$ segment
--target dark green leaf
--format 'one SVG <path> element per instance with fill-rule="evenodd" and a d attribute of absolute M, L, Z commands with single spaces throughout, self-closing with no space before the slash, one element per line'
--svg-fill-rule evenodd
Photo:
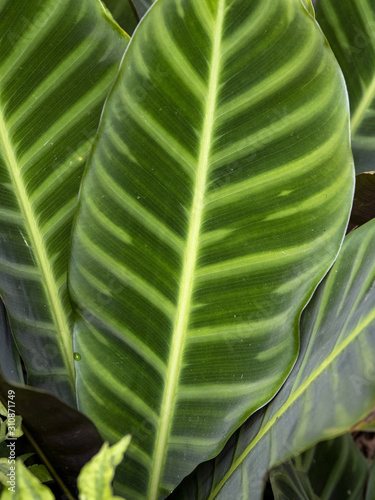
<path fill-rule="evenodd" d="M 348 228 L 348 232 L 375 218 L 375 176 L 373 172 L 370 173 L 365 173 L 357 175 L 356 180 L 356 187 L 351 216 Z"/>
<path fill-rule="evenodd" d="M 375 163 L 375 2 L 371 0 L 319 0 L 317 4 L 316 17 L 328 40 L 343 71 L 348 88 L 351 111 L 351 121 L 352 145 L 357 173 L 373 171 Z"/>
<path fill-rule="evenodd" d="M 142 18 L 146 12 L 151 6 L 154 2 L 154 0 L 132 0 L 133 3 L 137 11 L 140 18 Z"/>
<path fill-rule="evenodd" d="M 76 363 L 79 407 L 96 422 L 106 440 L 113 442 L 128 432 L 133 436 L 123 467 L 119 466 L 117 488 L 126 497 L 155 499 L 167 494 L 200 462 L 219 452 L 229 435 L 253 412 L 270 400 L 288 375 L 297 357 L 299 338 L 298 324 L 301 311 L 336 256 L 346 227 L 352 198 L 354 173 L 349 145 L 348 109 L 345 89 L 338 66 L 313 17 L 300 0 L 238 0 L 157 0 L 137 29 L 125 55 L 120 73 L 108 100 L 83 185 L 73 241 L 69 288 L 77 306 L 74 346 L 82 359 Z"/>
<path fill-rule="evenodd" d="M 276 500 L 363 500 L 368 472 L 368 465 L 366 460 L 355 444 L 351 435 L 347 434 L 338 438 L 320 443 L 301 456 L 277 467 L 271 471 L 271 482 Z M 294 491 L 295 493 L 287 493 Z"/>
<path fill-rule="evenodd" d="M 21 359 L 19 353 L 15 344 L 3 302 L 0 300 L 0 343 L 1 347 L 0 352 L 0 368 L 7 379 L 12 382 L 24 383 L 24 378 L 23 376 Z"/>
<path fill-rule="evenodd" d="M 139 17 L 135 8 L 131 0 L 104 0 L 104 3 L 111 13 L 113 17 L 117 22 L 125 31 L 127 33 L 131 36 L 139 21 Z"/>
<path fill-rule="evenodd" d="M 318 496 L 315 494 L 308 476 L 306 472 L 298 470 L 292 461 L 289 461 L 275 468 L 271 471 L 270 478 L 274 496 L 274 500 L 319 500 Z"/>
<path fill-rule="evenodd" d="M 99 0 L 0 0 L 0 7 L 0 236 L 0 293 L 8 311 L 13 334 L 27 370 L 28 384 L 51 391 L 73 404 L 75 380 L 72 344 L 72 315 L 66 284 L 71 228 L 76 206 L 83 167 L 97 128 L 103 104 L 118 69 L 119 63 L 129 39 L 114 21 L 110 19 Z"/>
<path fill-rule="evenodd" d="M 374 500 L 375 496 L 375 459 L 372 465 L 369 479 L 367 487 L 366 498 L 366 500 Z"/>
<path fill-rule="evenodd" d="M 301 325 L 301 353 L 290 377 L 271 403 L 252 417 L 231 438 L 224 450 L 216 459 L 201 466 L 180 488 L 173 499 L 206 500 L 234 498 L 241 500 L 260 500 L 267 470 L 276 465 L 302 452 L 322 439 L 332 438 L 346 432 L 369 413 L 375 403 L 375 369 L 373 361 L 375 357 L 375 219 L 348 235 L 338 258 L 331 271 L 320 286 L 303 314 Z"/>

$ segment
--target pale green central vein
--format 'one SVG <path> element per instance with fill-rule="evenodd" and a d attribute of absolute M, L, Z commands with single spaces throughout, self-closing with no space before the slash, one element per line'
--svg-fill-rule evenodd
<path fill-rule="evenodd" d="M 59 293 L 58 287 L 53 276 L 52 270 L 38 225 L 23 181 L 3 115 L 0 108 L 0 143 L 3 148 L 3 154 L 9 168 L 9 172 L 25 223 L 27 231 L 31 241 L 32 250 L 40 271 L 42 281 L 55 326 L 57 338 L 63 359 L 69 375 L 72 387 L 74 388 L 74 382 L 75 378 L 73 360 L 73 350 L 70 329 Z"/>
<path fill-rule="evenodd" d="M 360 103 L 352 117 L 351 124 L 351 132 L 353 136 L 357 131 L 362 122 L 365 114 L 372 102 L 375 96 L 375 75 L 370 84 L 362 98 Z"/>
<path fill-rule="evenodd" d="M 153 458 L 154 467 L 152 471 L 149 485 L 148 500 L 156 500 L 159 495 L 159 486 L 162 478 L 171 426 L 185 341 L 194 282 L 194 277 L 198 251 L 207 178 L 214 125 L 215 110 L 219 85 L 221 42 L 224 18 L 224 10 L 225 0 L 219 0 L 216 29 L 214 34 L 211 66 L 205 117 L 203 128 L 202 139 L 196 175 L 196 183 L 193 202 L 191 210 L 191 219 L 186 246 L 182 277 L 177 309 L 175 317 L 170 355 L 170 362 L 166 376 L 166 380 L 160 414 L 160 424 L 157 433 Z"/>
<path fill-rule="evenodd" d="M 209 500 L 214 500 L 226 482 L 229 478 L 246 458 L 251 451 L 267 433 L 277 421 L 317 379 L 339 356 L 375 319 L 375 312 L 366 317 L 342 343 L 339 347 L 335 348 L 332 352 L 306 380 L 299 388 L 295 390 L 287 400 L 258 434 L 241 455 L 235 460 L 230 468 L 223 478 L 210 495 Z"/>

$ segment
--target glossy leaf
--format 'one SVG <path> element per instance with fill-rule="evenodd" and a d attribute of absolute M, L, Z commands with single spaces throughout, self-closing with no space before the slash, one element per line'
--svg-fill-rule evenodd
<path fill-rule="evenodd" d="M 351 435 L 347 434 L 333 440 L 325 441 L 312 448 L 304 454 L 273 469 L 270 474 L 275 500 L 363 500 L 369 470 L 366 460 L 355 444 Z"/>
<path fill-rule="evenodd" d="M 115 75 L 128 38 L 108 16 L 99 0 L 33 0 L 1 0 L 0 5 L 0 206 L 0 292 L 9 313 L 13 334 L 27 369 L 28 383 L 51 391 L 73 404 L 74 373 L 71 307 L 67 296 L 66 279 L 72 220 L 75 211 L 83 166 L 97 128 L 103 103 Z"/>
<path fill-rule="evenodd" d="M 104 443 L 101 449 L 83 468 L 78 478 L 79 500 L 110 500 L 114 498 L 111 484 L 113 480 L 115 469 L 122 460 L 131 440 L 131 436 L 126 436 L 117 443 L 109 448 L 108 443 Z"/>
<path fill-rule="evenodd" d="M 117 490 L 128 499 L 146 497 L 151 500 L 170 493 L 183 476 L 192 471 L 197 464 L 220 451 L 229 435 L 252 413 L 271 399 L 292 368 L 298 351 L 298 321 L 302 309 L 337 254 L 346 225 L 352 197 L 353 169 L 349 148 L 348 111 L 344 84 L 339 69 L 316 23 L 300 0 L 253 1 L 233 0 L 160 0 L 150 9 L 132 38 L 117 80 L 107 102 L 82 189 L 78 216 L 73 237 L 70 290 L 77 307 L 74 347 L 81 358 L 76 364 L 79 407 L 98 425 L 105 439 L 112 443 L 128 432 L 134 436 L 117 479 Z"/>
<path fill-rule="evenodd" d="M 375 170 L 375 3 L 371 0 L 318 0 L 316 12 L 317 19 L 335 54 L 344 74 L 348 89 L 351 107 L 352 146 L 357 174 Z"/>
<path fill-rule="evenodd" d="M 127 34 L 131 35 L 139 22 L 139 18 L 136 10 L 131 0 L 105 0 L 105 4 L 118 24 L 124 29 Z"/>
<path fill-rule="evenodd" d="M 338 258 L 330 272 L 319 287 L 303 314 L 301 325 L 301 354 L 288 380 L 270 404 L 252 417 L 233 435 L 221 454 L 216 459 L 202 465 L 182 484 L 173 499 L 205 500 L 235 498 L 239 500 L 260 500 L 267 471 L 272 467 L 302 452 L 321 440 L 333 438 L 347 431 L 370 412 L 375 402 L 375 373 L 373 361 L 375 354 L 375 219 L 348 235 Z"/>

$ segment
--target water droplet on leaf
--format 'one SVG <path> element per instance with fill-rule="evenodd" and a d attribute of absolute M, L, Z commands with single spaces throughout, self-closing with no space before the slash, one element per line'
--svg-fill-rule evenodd
<path fill-rule="evenodd" d="M 74 352 L 74 360 L 77 361 L 81 360 L 81 356 L 78 352 Z"/>

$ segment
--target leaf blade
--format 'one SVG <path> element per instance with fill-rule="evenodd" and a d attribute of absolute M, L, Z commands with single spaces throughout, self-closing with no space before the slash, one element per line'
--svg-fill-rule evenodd
<path fill-rule="evenodd" d="M 374 63 L 375 29 L 375 12 L 373 3 L 367 0 L 337 2 L 336 0 L 317 1 L 316 15 L 342 69 L 347 83 L 351 107 L 351 117 L 352 145 L 355 164 L 357 174 L 373 171 L 374 155 L 374 149 L 373 145 L 374 129 L 372 117 L 374 112 L 375 94 L 375 67 Z"/>
<path fill-rule="evenodd" d="M 72 345 L 72 312 L 67 292 L 66 277 L 69 254 L 69 238 L 84 162 L 94 137 L 104 99 L 116 72 L 127 38 L 117 25 L 109 19 L 100 2 L 85 0 L 78 4 L 74 2 L 29 2 L 27 6 L 21 0 L 1 2 L 0 30 L 2 39 L 0 94 L 0 146 L 1 232 L 2 244 L 0 256 L 1 293 L 8 311 L 13 332 L 28 373 L 29 383 L 50 390 L 69 402 L 74 403 L 74 367 Z"/>
<path fill-rule="evenodd" d="M 134 34 L 106 107 L 81 194 L 80 207 L 73 240 L 70 288 L 79 315 L 75 328 L 75 349 L 82 356 L 76 367 L 80 405 L 100 426 L 103 434 L 111 443 L 129 431 L 134 437 L 118 477 L 125 485 L 121 493 L 129 497 L 167 495 L 182 476 L 204 458 L 218 452 L 228 434 L 251 413 L 271 398 L 291 369 L 298 349 L 298 315 L 338 252 L 352 194 L 353 171 L 348 144 L 348 118 L 342 78 L 314 20 L 300 1 L 271 3 L 265 11 L 259 2 L 183 1 L 180 5 L 162 0 L 155 3 Z M 289 58 L 278 37 L 285 33 L 291 48 L 294 28 L 305 41 L 302 51 Z M 270 27 L 281 16 L 282 24 L 267 40 L 254 26 Z M 258 63 L 266 48 L 278 50 L 271 63 L 279 62 L 270 76 L 266 56 Z M 336 169 L 329 159 L 338 153 L 343 169 L 333 183 L 328 171 Z M 116 415 L 116 427 L 97 406 L 104 400 Z M 317 129 L 311 134 L 311 122 L 323 121 L 332 134 L 329 139 Z M 233 22 L 242 36 L 240 45 L 227 29 Z M 319 171 L 327 173 L 314 185 L 314 170 L 320 157 Z M 330 217 L 315 218 L 324 203 Z M 313 53 L 309 41 L 317 48 L 316 56 L 306 63 L 305 58 Z M 295 79 L 296 63 L 305 60 L 305 65 Z M 302 178 L 313 190 L 297 188 Z M 308 95 L 310 105 L 302 113 L 302 105 Z M 255 115 L 262 117 L 259 125 L 250 118 Z M 255 76 L 261 68 L 261 82 Z M 333 213 L 339 222 L 332 225 Z M 328 84 L 328 72 L 334 83 Z"/>
<path fill-rule="evenodd" d="M 316 499 L 343 498 L 350 500 L 359 500 L 364 498 L 364 492 L 368 475 L 368 465 L 363 455 L 355 444 L 351 435 L 347 434 L 336 439 L 320 443 L 303 455 L 271 470 L 271 481 L 276 500 L 287 497 L 286 488 L 291 487 L 299 494 L 296 498 Z M 289 498 L 295 498 L 291 494 Z"/>
<path fill-rule="evenodd" d="M 153 4 L 154 0 L 132 0 L 135 7 L 137 11 L 140 18 L 142 18 L 150 7 Z"/>
<path fill-rule="evenodd" d="M 25 498 L 29 498 L 33 500 L 53 500 L 54 496 L 49 488 L 39 482 L 39 481 L 28 469 L 21 460 L 17 460 L 15 473 L 16 475 L 16 486 L 13 487 L 14 490 L 4 489 L 1 496 L 1 500 L 21 500 Z"/>
<path fill-rule="evenodd" d="M 87 461 L 91 459 L 99 450 L 103 442 L 94 424 L 84 415 L 50 394 L 33 388 L 10 383 L 6 380 L 0 371 L 0 399 L 6 404 L 8 400 L 8 391 L 13 390 L 16 415 L 22 416 L 22 423 L 25 434 L 35 449 L 50 468 L 51 473 L 63 490 L 75 491 L 78 474 Z M 77 436 L 80 436 L 79 449 L 77 449 Z"/>
<path fill-rule="evenodd" d="M 114 18 L 118 23 L 125 31 L 125 32 L 131 36 L 134 30 L 139 22 L 139 18 L 131 0 L 106 0 L 105 3 Z"/>
<path fill-rule="evenodd" d="M 116 466 L 120 463 L 127 449 L 132 436 L 126 436 L 110 448 L 106 442 L 102 447 L 98 453 L 84 466 L 78 478 L 78 482 L 79 496 L 80 500 L 109 500 L 113 499 L 112 489 L 111 485 L 115 471 Z"/>
<path fill-rule="evenodd" d="M 222 453 L 214 460 L 197 470 L 175 494 L 184 498 L 185 491 L 189 498 L 220 499 L 230 492 L 239 488 L 241 474 L 244 468 L 252 485 L 251 499 L 261 499 L 265 476 L 269 468 L 302 452 L 321 440 L 335 437 L 350 429 L 367 415 L 374 404 L 375 397 L 374 386 L 375 373 L 369 361 L 372 355 L 375 313 L 374 281 L 375 277 L 374 245 L 375 223 L 374 219 L 362 226 L 348 236 L 337 260 L 304 312 L 301 325 L 301 354 L 288 380 L 268 407 L 255 414 L 232 438 Z M 196 484 L 205 489 L 203 494 L 197 489 Z"/>

